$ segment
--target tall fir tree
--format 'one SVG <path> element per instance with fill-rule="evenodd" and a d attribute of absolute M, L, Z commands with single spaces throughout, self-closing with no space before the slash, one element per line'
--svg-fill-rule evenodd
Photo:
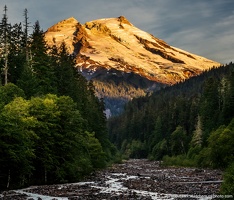
<path fill-rule="evenodd" d="M 56 93 L 56 90 L 55 75 L 53 66 L 51 65 L 49 56 L 47 52 L 48 51 L 46 43 L 44 39 L 44 33 L 41 29 L 38 20 L 33 27 L 33 32 L 31 38 L 30 50 L 32 55 L 32 69 L 33 75 L 36 79 L 37 84 L 37 88 L 35 88 L 36 94 L 34 95 L 40 95 L 50 93 Z"/>
<path fill-rule="evenodd" d="M 3 63 L 2 61 L 3 66 L 0 68 L 2 68 L 3 76 L 3 83 L 5 86 L 8 82 L 8 77 L 9 63 L 8 58 L 9 52 L 10 36 L 11 26 L 8 22 L 7 11 L 7 7 L 5 4 L 4 8 L 4 12 L 1 24 L 0 23 L 1 28 L 1 32 L 0 30 L 1 36 L 1 42 L 2 46 L 1 53 L 3 56 Z"/>
<path fill-rule="evenodd" d="M 11 40 L 9 48 L 9 54 L 8 58 L 9 62 L 9 82 L 11 82 L 15 84 L 17 84 L 17 82 L 22 73 L 25 62 L 24 44 L 24 36 L 22 28 L 22 24 L 20 23 L 21 24 L 16 24 L 12 26 L 11 35 Z"/>
<path fill-rule="evenodd" d="M 68 96 L 73 97 L 74 88 L 74 84 L 75 78 L 74 69 L 73 69 L 75 64 L 74 64 L 72 56 L 68 54 L 68 51 L 64 42 L 62 42 L 62 43 L 58 50 L 57 49 L 57 53 L 55 49 L 53 50 L 54 54 L 55 61 L 54 66 L 55 70 L 56 80 L 57 91 L 58 95 L 64 95 Z"/>
<path fill-rule="evenodd" d="M 203 142 L 206 143 L 208 137 L 211 131 L 218 127 L 217 126 L 217 125 L 219 113 L 220 112 L 219 103 L 218 80 L 215 79 L 215 77 L 209 77 L 204 84 L 204 87 L 203 92 L 201 97 L 200 106 L 200 110 L 199 112 L 201 117 L 201 121 L 203 125 L 204 130 L 203 135 Z"/>

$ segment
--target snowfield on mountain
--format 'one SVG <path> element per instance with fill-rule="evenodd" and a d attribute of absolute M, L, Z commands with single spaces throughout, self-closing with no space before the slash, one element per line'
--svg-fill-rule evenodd
<path fill-rule="evenodd" d="M 100 19 L 88 22 L 83 25 L 81 24 L 73 17 L 62 21 L 49 28 L 45 34 L 45 38 L 49 46 L 57 45 L 58 46 L 63 42 L 65 42 L 70 52 L 76 55 L 76 66 L 84 70 L 88 70 L 89 73 L 94 72 L 98 69 L 103 68 L 107 70 L 115 69 L 124 73 L 128 73 L 132 72 L 152 81 L 170 85 L 198 74 L 214 66 L 219 66 L 220 64 L 216 62 L 171 46 L 162 40 L 157 38 L 150 34 L 139 29 L 132 24 L 124 17 L 122 16 L 116 18 L 112 18 Z"/>

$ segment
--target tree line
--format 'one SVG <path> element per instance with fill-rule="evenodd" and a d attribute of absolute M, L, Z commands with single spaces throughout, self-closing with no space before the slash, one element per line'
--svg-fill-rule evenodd
<path fill-rule="evenodd" d="M 108 123 L 110 140 L 121 150 L 122 154 L 129 158 L 147 158 L 155 160 L 163 160 L 164 164 L 219 168 L 224 169 L 228 169 L 233 173 L 234 151 L 234 63 L 230 64 L 206 71 L 200 75 L 183 82 L 177 84 L 160 90 L 149 96 L 137 98 L 128 103 L 123 114 L 117 117 L 110 118 Z M 234 184 L 233 179 L 229 178 L 231 184 L 225 188 L 232 188 L 232 193 L 234 190 L 233 186 Z M 231 169 L 227 168 L 232 165 Z"/>
<path fill-rule="evenodd" d="M 103 81 L 95 80 L 94 78 L 93 82 L 98 96 L 104 99 L 105 107 L 105 108 L 110 110 L 111 117 L 120 114 L 123 110 L 124 105 L 133 98 L 135 98 L 146 95 L 146 93 L 144 89 L 138 88 L 136 88 L 130 84 L 124 81 L 119 83 L 114 82 L 113 80 Z"/>
<path fill-rule="evenodd" d="M 29 22 L 27 8 L 24 12 L 24 22 L 12 25 L 8 22 L 7 11 L 7 7 L 5 6 L 2 20 L 0 24 L 0 67 L 1 71 L 0 92 L 0 189 L 6 189 L 20 187 L 32 184 L 37 184 L 54 183 L 76 181 L 96 169 L 105 167 L 108 162 L 112 160 L 116 151 L 115 147 L 110 143 L 106 126 L 106 118 L 104 112 L 104 105 L 103 101 L 95 96 L 95 91 L 92 81 L 88 81 L 76 70 L 73 55 L 69 55 L 64 42 L 59 48 L 54 47 L 48 48 L 44 39 L 44 33 L 41 29 L 38 21 L 34 24 L 32 33 L 29 35 Z"/>

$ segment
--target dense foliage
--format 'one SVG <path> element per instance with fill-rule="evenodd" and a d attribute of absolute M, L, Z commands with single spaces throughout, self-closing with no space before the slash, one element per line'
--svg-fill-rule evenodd
<path fill-rule="evenodd" d="M 44 33 L 40 28 L 39 22 L 34 23 L 32 35 L 28 35 L 28 23 L 27 10 L 25 10 L 25 21 L 23 25 L 19 24 L 12 25 L 8 23 L 7 14 L 7 9 L 5 6 L 0 32 L 0 67 L 3 72 L 1 76 L 0 95 L 0 189 L 20 187 L 31 184 L 55 183 L 73 181 L 77 180 L 96 169 L 105 167 L 108 162 L 112 159 L 116 151 L 114 147 L 109 141 L 107 132 L 103 101 L 98 99 L 95 95 L 93 83 L 87 80 L 74 68 L 73 57 L 67 53 L 66 44 L 62 44 L 59 48 L 54 47 L 50 50 L 46 45 L 44 38 Z"/>
<path fill-rule="evenodd" d="M 111 69 L 107 71 L 103 70 L 100 72 L 95 72 L 99 75 L 92 77 L 93 82 L 98 95 L 104 99 L 106 109 L 110 111 L 108 112 L 113 116 L 119 115 L 123 110 L 126 103 L 134 98 L 142 97 L 165 86 L 165 84 L 157 83 L 141 76 L 132 72 L 126 72 L 118 71 L 114 69 Z"/>
<path fill-rule="evenodd" d="M 163 159 L 165 164 L 193 166 L 212 167 L 224 169 L 230 165 L 234 160 L 234 69 L 234 64 L 230 63 L 229 65 L 223 66 L 209 70 L 198 76 L 173 86 L 161 90 L 148 97 L 142 97 L 137 99 L 133 99 L 126 107 L 124 113 L 118 117 L 111 118 L 109 121 L 109 134 L 112 140 L 126 157 L 137 158 L 143 158 L 147 157 L 151 159 L 159 160 Z M 233 170 L 233 166 L 229 171 Z"/>
<path fill-rule="evenodd" d="M 141 89 L 141 88 L 130 84 L 125 80 L 121 82 L 113 81 L 115 80 L 111 79 L 109 80 L 102 81 L 96 80 L 94 80 L 95 90 L 96 88 L 97 94 L 97 95 L 103 98 L 105 103 L 106 110 L 110 111 L 108 112 L 110 113 L 106 113 L 112 116 L 116 116 L 122 112 L 125 104 L 132 99 L 135 98 L 142 96 L 145 96 L 146 93 L 144 89 Z"/>

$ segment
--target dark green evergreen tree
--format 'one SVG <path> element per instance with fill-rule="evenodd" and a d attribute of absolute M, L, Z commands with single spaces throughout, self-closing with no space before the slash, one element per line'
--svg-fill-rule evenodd
<path fill-rule="evenodd" d="M 31 64 L 31 68 L 33 75 L 36 79 L 37 87 L 36 85 L 35 91 L 35 95 L 41 95 L 49 93 L 56 93 L 56 84 L 55 79 L 56 81 L 54 70 L 54 66 L 51 65 L 49 56 L 47 53 L 48 50 L 44 38 L 44 33 L 41 29 L 38 21 L 37 21 L 34 26 L 33 31 L 31 38 L 30 51 L 32 57 Z"/>
<path fill-rule="evenodd" d="M 99 140 L 105 152 L 107 152 L 110 148 L 111 145 L 108 139 L 108 136 L 106 124 L 106 117 L 104 112 L 105 108 L 104 103 L 102 99 L 99 100 L 95 95 L 95 89 L 92 81 L 89 81 L 88 86 L 86 107 L 86 111 L 85 111 L 88 123 L 88 128 L 89 126 L 90 131 L 95 133 L 95 137 Z M 107 156 L 111 156 L 111 155 L 110 151 L 108 154 L 110 154 Z"/>
<path fill-rule="evenodd" d="M 57 84 L 57 91 L 58 95 L 65 95 L 75 98 L 73 97 L 74 95 L 75 79 L 74 68 L 75 64 L 71 55 L 69 55 L 66 46 L 67 45 L 63 42 L 60 47 L 56 53 L 56 49 L 53 49 L 53 57 L 55 61 L 55 63 L 54 65 Z"/>
<path fill-rule="evenodd" d="M 209 133 L 217 128 L 217 123 L 219 116 L 220 109 L 219 104 L 218 82 L 214 77 L 213 77 L 209 78 L 208 78 L 204 86 L 204 90 L 202 94 L 200 105 L 200 111 L 201 121 L 203 125 L 204 129 L 203 140 L 203 142 L 205 142 L 209 135 Z"/>
<path fill-rule="evenodd" d="M 7 7 L 5 4 L 4 8 L 4 12 L 1 24 L 0 25 L 0 34 L 1 54 L 3 58 L 2 61 L 1 71 L 1 75 L 3 75 L 3 83 L 5 86 L 8 82 L 8 76 L 9 64 L 8 57 L 9 53 L 9 49 L 11 33 L 11 26 L 8 22 L 7 11 Z"/>
<path fill-rule="evenodd" d="M 225 121 L 222 122 L 225 124 L 229 123 L 229 121 L 233 118 L 234 114 L 234 77 L 234 71 L 232 70 L 228 76 L 224 79 L 224 86 L 222 90 L 223 90 L 223 100 L 222 98 L 223 104 L 222 114 L 221 118 Z M 231 64 L 229 65 L 234 65 L 232 64 Z"/>
<path fill-rule="evenodd" d="M 11 41 L 9 47 L 9 54 L 8 58 L 9 64 L 9 71 L 8 69 L 9 75 L 9 82 L 11 82 L 15 84 L 17 84 L 17 82 L 22 73 L 23 69 L 23 67 L 25 64 L 26 59 L 25 61 L 24 42 L 24 35 L 22 29 L 22 25 L 20 24 L 14 24 L 16 25 L 12 26 L 11 35 Z"/>

